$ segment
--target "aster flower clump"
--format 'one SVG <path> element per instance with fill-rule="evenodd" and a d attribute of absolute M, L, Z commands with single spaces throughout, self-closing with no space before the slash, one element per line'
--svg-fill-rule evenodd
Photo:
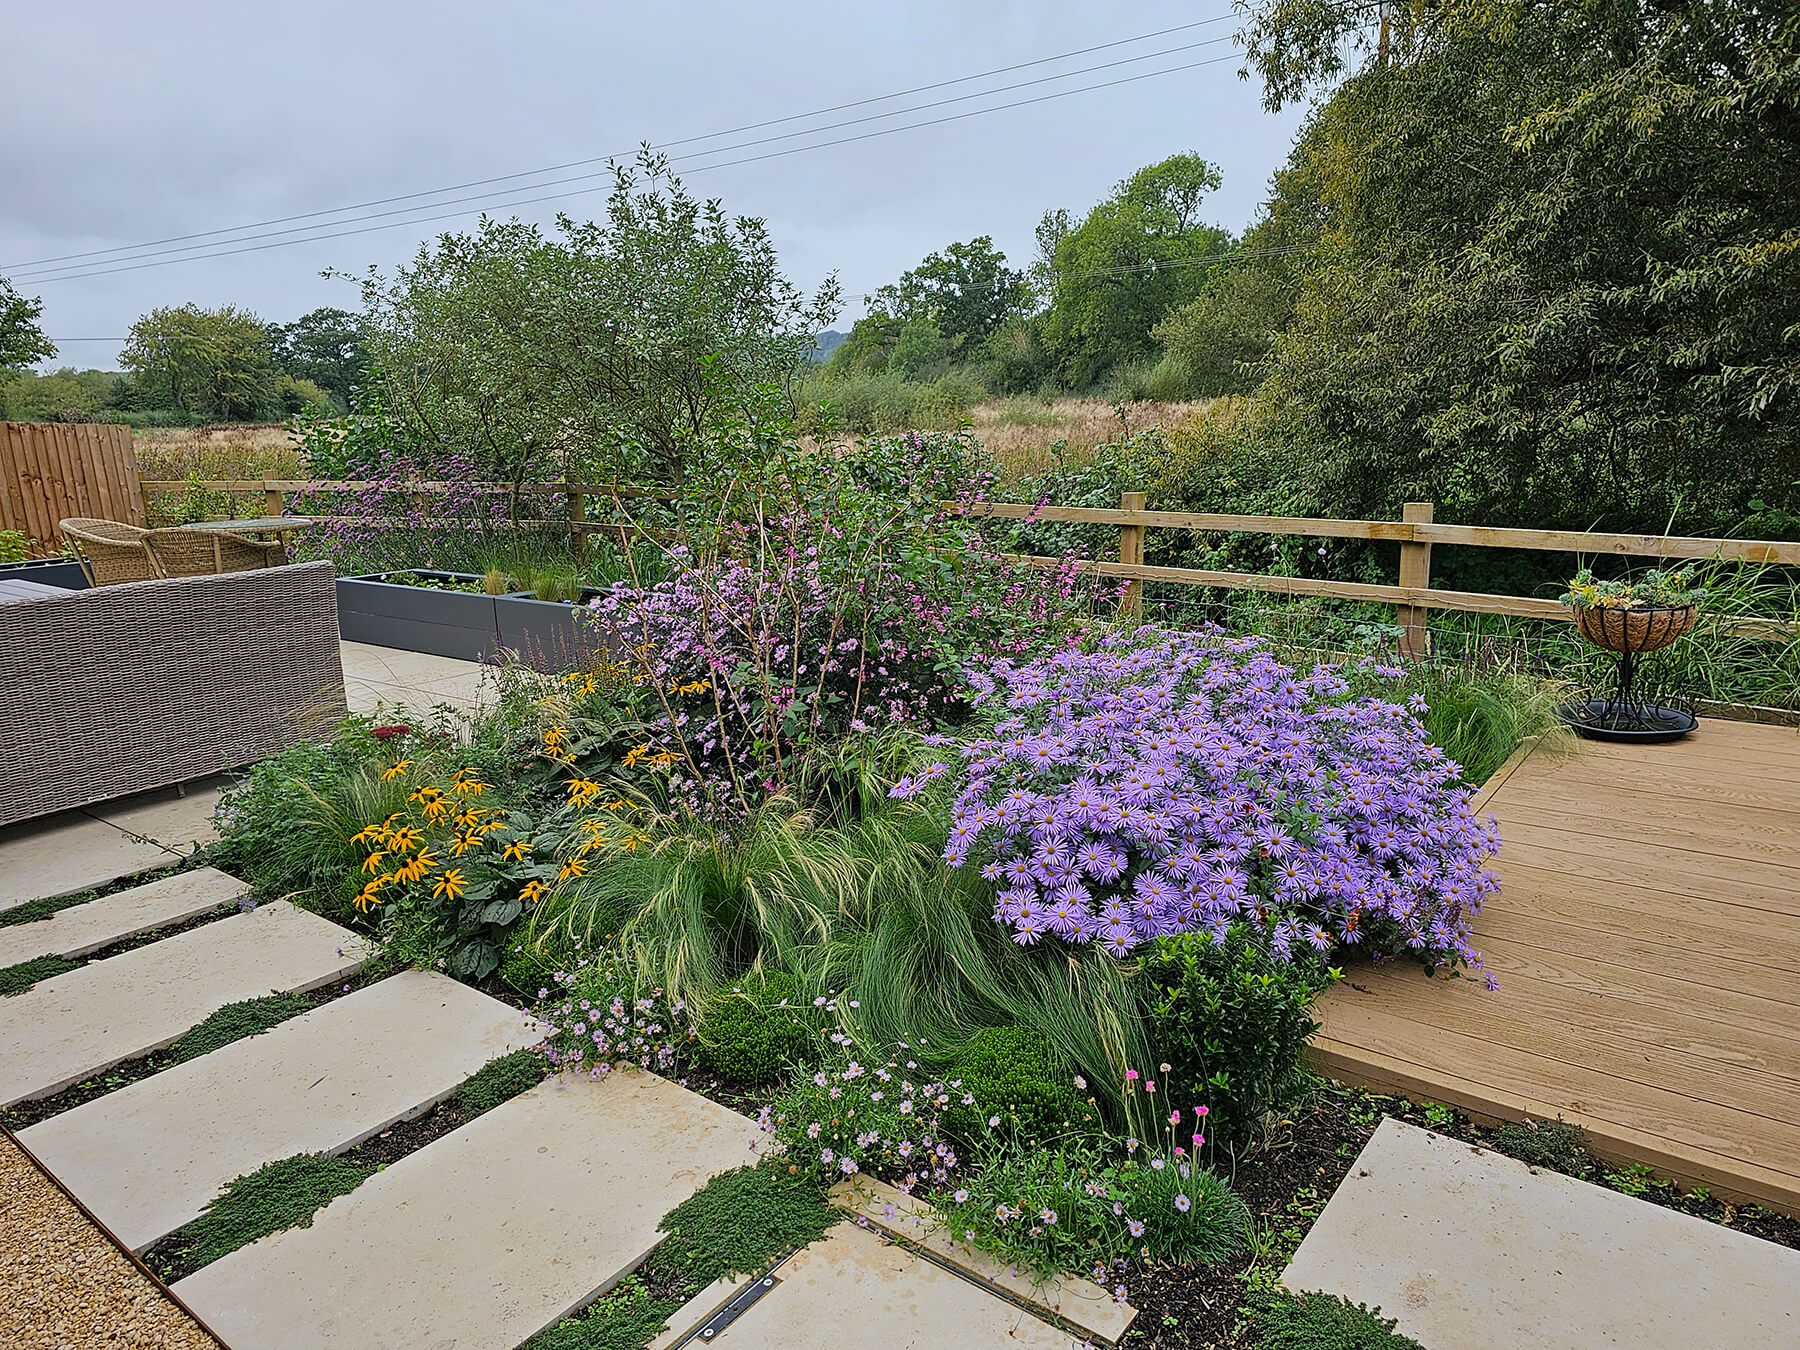
<path fill-rule="evenodd" d="M 1024 663 L 1000 661 L 970 676 L 978 698 L 996 715 L 990 734 L 966 742 L 944 859 L 952 866 L 973 865 L 999 887 L 996 916 L 1022 945 L 1049 940 L 1100 944 L 1121 957 L 1156 937 L 1204 929 L 1222 935 L 1234 919 L 1253 924 L 1279 957 L 1355 944 L 1382 954 L 1411 951 L 1431 963 L 1481 963 L 1469 943 L 1469 920 L 1498 883 L 1483 865 L 1499 844 L 1496 824 L 1476 819 L 1457 765 L 1429 742 L 1414 705 L 1354 696 L 1338 668 L 1323 664 L 1304 676 L 1280 662 L 1257 640 L 1146 629 Z M 894 786 L 894 796 L 911 797 L 954 770 L 943 762 Z"/>

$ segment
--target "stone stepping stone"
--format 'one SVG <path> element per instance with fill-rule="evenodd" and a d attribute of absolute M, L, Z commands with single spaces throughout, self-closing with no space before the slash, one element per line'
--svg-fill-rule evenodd
<path fill-rule="evenodd" d="M 1307 1236 L 1282 1278 L 1289 1290 L 1337 1293 L 1353 1302 L 1375 1305 L 1424 1346 L 1473 1350 L 1592 1350 L 1665 1350 L 1672 1346 L 1729 1346 L 1736 1350 L 1791 1350 L 1800 1343 L 1800 1252 L 1390 1119 L 1384 1120 Z"/>
<path fill-rule="evenodd" d="M 73 959 L 127 938 L 201 915 L 249 894 L 250 886 L 212 868 L 200 868 L 59 911 L 44 919 L 0 928 L 0 968 L 49 954 Z"/>
<path fill-rule="evenodd" d="M 661 1217 L 718 1173 L 756 1160 L 750 1145 L 762 1136 L 753 1121 L 651 1074 L 627 1069 L 598 1079 L 565 1075 L 552 1078 L 401 1160 L 319 1211 L 310 1228 L 286 1230 L 244 1247 L 178 1282 L 173 1289 L 233 1350 L 420 1347 L 512 1348 L 610 1288 L 656 1246 Z"/>
<path fill-rule="evenodd" d="M 46 1167 L 131 1249 L 138 1252 L 198 1216 L 226 1183 L 275 1160 L 301 1153 L 339 1153 L 432 1107 L 490 1059 L 538 1042 L 547 1029 L 494 998 L 435 972 L 406 971 L 302 1015 L 33 1126 L 19 1136 Z"/>
<path fill-rule="evenodd" d="M 718 1339 L 733 1350 L 892 1350 L 896 1347 L 955 1347 L 959 1350 L 1076 1350 L 1084 1341 L 901 1246 L 885 1244 L 876 1233 L 845 1222 L 774 1270 L 778 1283 L 728 1326 Z"/>
<path fill-rule="evenodd" d="M 285 902 L 274 902 L 48 979 L 13 997 L 0 997 L 0 1106 L 54 1094 L 119 1062 L 164 1047 L 222 1005 L 275 992 L 302 992 L 344 977 L 359 969 L 370 953 L 369 944 L 349 931 Z"/>
<path fill-rule="evenodd" d="M 66 895 L 103 885 L 124 877 L 177 864 L 181 856 L 151 840 L 137 838 L 106 822 L 75 810 L 57 816 L 0 827 L 0 911 L 39 898 Z"/>

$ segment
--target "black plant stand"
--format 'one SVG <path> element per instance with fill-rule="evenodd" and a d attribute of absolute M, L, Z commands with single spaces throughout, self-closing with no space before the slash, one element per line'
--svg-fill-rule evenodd
<path fill-rule="evenodd" d="M 1563 709 L 1563 719 L 1577 734 L 1591 739 L 1639 743 L 1659 743 L 1677 740 L 1695 730 L 1698 722 L 1673 670 L 1667 664 L 1640 652 L 1628 650 L 1615 653 L 1605 693 L 1575 699 Z"/>

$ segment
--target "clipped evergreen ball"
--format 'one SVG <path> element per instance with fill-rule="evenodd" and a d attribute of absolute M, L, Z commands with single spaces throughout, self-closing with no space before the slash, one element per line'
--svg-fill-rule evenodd
<path fill-rule="evenodd" d="M 829 1014 L 802 991 L 794 977 L 778 971 L 755 972 L 709 1001 L 699 1025 L 696 1052 L 702 1066 L 726 1081 L 750 1084 L 769 1083 L 791 1067 L 804 1067 L 816 1061 Z"/>
<path fill-rule="evenodd" d="M 945 1081 L 960 1080 L 962 1086 L 950 1088 L 952 1105 L 944 1120 L 949 1130 L 966 1143 L 975 1143 L 994 1131 L 1029 1140 L 1049 1138 L 1092 1125 L 1094 1110 L 1075 1088 L 1072 1074 L 1040 1033 L 1022 1026 L 986 1028 L 972 1036 L 956 1057 Z M 973 1103 L 963 1103 L 962 1095 L 973 1096 Z M 998 1125 L 988 1125 L 997 1116 Z"/>

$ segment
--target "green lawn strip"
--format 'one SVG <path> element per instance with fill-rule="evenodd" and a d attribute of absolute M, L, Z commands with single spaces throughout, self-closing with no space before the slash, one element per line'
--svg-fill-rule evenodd
<path fill-rule="evenodd" d="M 258 1239 L 290 1227 L 310 1227 L 315 1213 L 334 1199 L 353 1190 L 378 1169 L 374 1165 L 362 1166 L 322 1154 L 301 1154 L 272 1162 L 227 1184 L 201 1217 L 192 1221 L 167 1240 L 188 1249 L 191 1269 L 198 1269 Z"/>
<path fill-rule="evenodd" d="M 767 1164 L 724 1172 L 664 1216 L 658 1228 L 669 1235 L 631 1279 L 575 1316 L 563 1321 L 528 1341 L 525 1350 L 636 1350 L 658 1333 L 686 1299 L 719 1279 L 732 1275 L 761 1273 L 782 1256 L 817 1241 L 845 1215 L 828 1203 L 825 1192 L 814 1179 Z"/>
<path fill-rule="evenodd" d="M 1396 1332 L 1396 1320 L 1380 1317 L 1379 1310 L 1351 1304 L 1340 1296 L 1318 1293 L 1295 1295 L 1282 1291 L 1269 1296 L 1260 1307 L 1257 1324 L 1260 1350 L 1423 1350 L 1417 1341 Z"/>
<path fill-rule="evenodd" d="M 71 961 L 55 955 L 44 955 L 0 969 L 0 996 L 9 996 L 23 993 L 38 982 L 79 968 L 84 962 L 77 960 Z"/>

